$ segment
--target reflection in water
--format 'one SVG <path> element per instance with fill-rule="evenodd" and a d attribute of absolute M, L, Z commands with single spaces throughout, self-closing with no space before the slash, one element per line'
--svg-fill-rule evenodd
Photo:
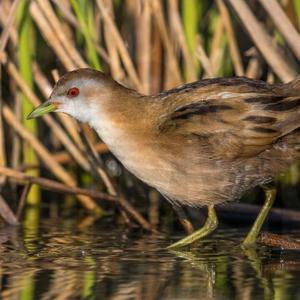
<path fill-rule="evenodd" d="M 110 226 L 98 225 L 83 229 L 73 222 L 66 220 L 60 223 L 43 221 L 39 229 L 27 227 L 19 228 L 6 227 L 0 228 L 0 299 L 150 299 L 254 299 L 300 299 L 300 252 L 285 252 L 263 248 L 244 250 L 238 245 L 245 233 L 226 229 L 222 232 L 218 232 L 208 239 L 185 251 L 169 251 L 164 248 L 170 243 L 170 239 L 148 236 L 131 236 Z M 296 237 L 300 233 L 294 232 Z"/>

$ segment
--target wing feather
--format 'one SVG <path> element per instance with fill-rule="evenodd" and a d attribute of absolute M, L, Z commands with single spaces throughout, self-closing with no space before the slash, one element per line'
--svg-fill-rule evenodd
<path fill-rule="evenodd" d="M 270 149 L 279 138 L 300 127 L 299 109 L 300 107 L 300 97 L 277 94 L 268 90 L 262 93 L 249 92 L 249 88 L 246 92 L 240 92 L 224 91 L 218 94 L 211 93 L 207 98 L 198 100 L 193 98 L 191 103 L 179 104 L 185 102 L 179 99 L 177 105 L 160 118 L 159 130 L 160 134 L 168 133 L 174 137 L 180 135 L 199 144 L 199 147 L 204 149 L 214 157 L 232 159 L 238 157 L 252 157 L 263 151 Z"/>

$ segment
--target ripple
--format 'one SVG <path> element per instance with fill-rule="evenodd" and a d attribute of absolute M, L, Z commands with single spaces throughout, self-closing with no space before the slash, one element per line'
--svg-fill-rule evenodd
<path fill-rule="evenodd" d="M 163 297 L 165 299 L 202 299 L 210 298 L 221 299 L 266 297 L 276 289 L 284 291 L 286 298 L 291 298 L 296 294 L 300 294 L 299 280 L 300 276 L 300 252 L 274 250 L 263 247 L 246 251 L 240 247 L 240 243 L 245 235 L 244 231 L 228 228 L 219 231 L 196 245 L 176 251 L 170 251 L 165 248 L 173 241 L 179 240 L 182 236 L 159 237 L 138 233 L 128 234 L 112 226 L 100 226 L 96 225 L 84 230 L 78 230 L 75 225 L 69 222 L 57 224 L 48 220 L 42 223 L 38 231 L 33 228 L 14 229 L 0 228 L 0 267 L 3 283 L 0 289 L 0 298 L 16 297 L 25 289 L 33 289 L 35 294 L 44 299 L 55 299 L 58 295 L 72 299 L 80 298 L 82 294 L 93 296 L 101 294 L 102 298 L 112 298 L 116 297 L 135 298 L 139 295 L 142 299 Z M 290 236 L 299 237 L 299 231 L 289 232 Z"/>

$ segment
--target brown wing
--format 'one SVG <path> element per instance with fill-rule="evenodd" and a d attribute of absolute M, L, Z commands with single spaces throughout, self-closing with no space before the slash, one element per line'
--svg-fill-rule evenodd
<path fill-rule="evenodd" d="M 283 85 L 272 93 L 271 89 L 267 92 L 252 92 L 248 90 L 245 92 L 231 90 L 226 93 L 223 86 L 222 93 L 209 94 L 209 98 L 198 100 L 188 104 L 178 106 L 163 117 L 163 122 L 160 123 L 159 128 L 160 133 L 162 134 L 167 132 L 172 135 L 183 135 L 189 140 L 197 141 L 211 155 L 215 157 L 231 159 L 237 157 L 252 157 L 263 151 L 270 149 L 277 140 L 300 126 L 300 117 L 299 113 L 300 101 L 300 97 L 295 96 L 295 92 L 291 98 L 287 95 Z"/>

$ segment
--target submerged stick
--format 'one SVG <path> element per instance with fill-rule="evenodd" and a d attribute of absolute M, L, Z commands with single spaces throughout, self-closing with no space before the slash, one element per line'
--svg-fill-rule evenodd
<path fill-rule="evenodd" d="M 3 218 L 5 222 L 11 225 L 12 225 L 16 226 L 20 224 L 19 223 L 15 215 L 6 202 L 2 195 L 0 195 L 0 214 L 2 218 Z"/>
<path fill-rule="evenodd" d="M 0 166 L 0 173 L 8 177 L 12 180 L 19 183 L 24 184 L 32 183 L 40 185 L 43 188 L 47 190 L 52 191 L 63 193 L 67 193 L 71 194 L 78 195 L 78 194 L 87 196 L 98 199 L 115 202 L 117 200 L 117 196 L 112 196 L 105 193 L 100 192 L 88 189 L 76 187 L 61 183 L 57 181 L 41 177 L 36 177 L 28 175 L 22 172 L 16 171 L 15 169 L 3 167 Z"/>
<path fill-rule="evenodd" d="M 224 217 L 229 216 L 230 220 L 253 221 L 259 212 L 262 206 L 252 204 L 240 203 L 231 203 L 227 205 L 222 205 L 216 206 L 216 210 L 219 216 Z M 275 222 L 281 222 L 300 223 L 300 212 L 288 209 L 272 208 L 268 216 L 268 220 Z"/>
<path fill-rule="evenodd" d="M 300 240 L 294 239 L 289 238 L 282 235 L 275 234 L 266 232 L 267 233 L 262 233 L 259 239 L 260 242 L 267 246 L 281 248 L 281 249 L 290 250 L 300 250 Z"/>
<path fill-rule="evenodd" d="M 26 203 L 26 200 L 32 186 L 32 182 L 28 182 L 23 189 L 19 203 L 16 214 L 17 219 L 20 220 L 21 218 L 22 213 Z"/>
<path fill-rule="evenodd" d="M 32 183 L 40 185 L 43 188 L 47 190 L 54 191 L 62 193 L 68 193 L 76 195 L 82 195 L 90 197 L 95 199 L 99 199 L 112 202 L 117 203 L 144 229 L 148 231 L 155 232 L 151 225 L 133 206 L 122 197 L 118 197 L 101 192 L 93 190 L 82 188 L 61 183 L 56 181 L 41 177 L 34 177 L 10 168 L 2 167 L 0 165 L 0 173 L 10 178 L 12 180 L 24 184 Z"/>

